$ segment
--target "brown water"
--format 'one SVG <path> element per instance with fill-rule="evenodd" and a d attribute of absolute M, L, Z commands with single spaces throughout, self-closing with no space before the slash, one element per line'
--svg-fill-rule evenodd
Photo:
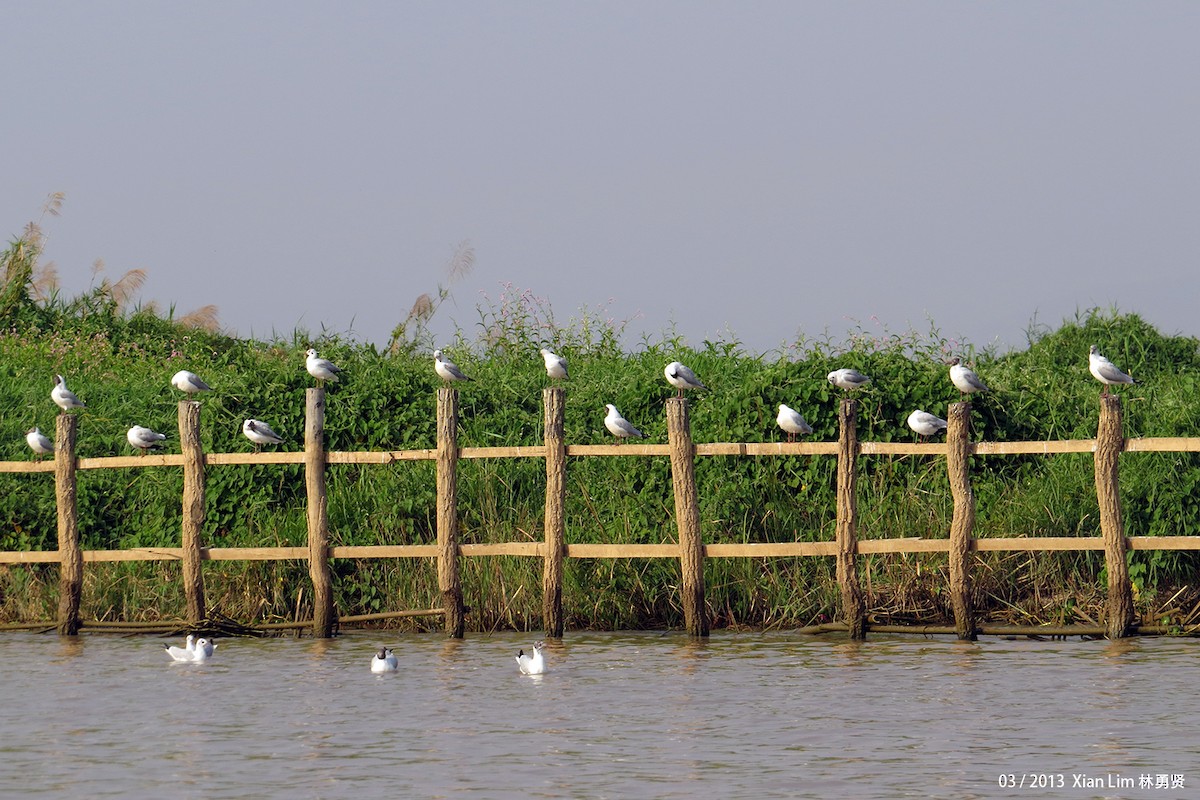
<path fill-rule="evenodd" d="M 1200 641 L 1161 638 L 1114 643 L 983 639 L 974 645 L 941 638 L 875 637 L 865 643 L 785 634 L 719 633 L 699 643 L 680 634 L 574 633 L 547 647 L 547 675 L 520 676 L 513 657 L 533 637 L 507 634 L 448 641 L 439 635 L 396 636 L 354 633 L 332 641 L 226 639 L 207 665 L 170 664 L 159 639 L 92 635 L 64 641 L 52 635 L 0 634 L 3 711 L 0 717 L 0 797 L 242 798 L 525 797 L 539 798 L 970 797 L 1200 797 L 1200 743 L 1197 732 Z M 382 677 L 368 671 L 372 649 L 380 644 L 394 645 L 403 669 Z M 1137 788 L 1142 776 L 1182 775 L 1184 788 Z"/>

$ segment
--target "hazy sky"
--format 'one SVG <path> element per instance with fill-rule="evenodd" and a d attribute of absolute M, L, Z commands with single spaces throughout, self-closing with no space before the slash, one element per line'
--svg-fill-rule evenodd
<path fill-rule="evenodd" d="M 11 239 L 55 190 L 67 193 L 61 217 L 45 220 L 48 249 L 69 294 L 87 288 L 97 257 L 114 277 L 133 267 L 149 272 L 141 297 L 187 310 L 216 303 L 224 326 L 244 336 L 328 328 L 382 344 L 421 292 L 434 290 L 459 242 L 470 241 L 477 263 L 439 315 L 470 328 L 483 291 L 495 298 L 505 281 L 549 299 L 561 323 L 589 305 L 656 336 L 673 322 L 692 344 L 732 332 L 754 350 L 769 350 L 797 335 L 843 334 L 856 320 L 900 331 L 933 319 L 947 336 L 1020 346 L 1031 317 L 1052 325 L 1096 304 L 1140 313 L 1168 333 L 1196 334 L 1200 232 L 1200 3 L 613 2 L 253 2 L 9 2 L 2 6 L 0 77 L 4 107 L 0 233 Z"/>

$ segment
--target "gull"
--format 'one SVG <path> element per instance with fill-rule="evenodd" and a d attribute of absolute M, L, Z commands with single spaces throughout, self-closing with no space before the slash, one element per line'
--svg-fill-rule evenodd
<path fill-rule="evenodd" d="M 328 360 L 318 357 L 317 350 L 309 348 L 306 352 L 306 368 L 309 374 L 318 380 L 318 385 L 323 385 L 324 381 L 337 382 L 337 375 L 344 371 Z"/>
<path fill-rule="evenodd" d="M 40 459 L 41 456 L 53 453 L 53 443 L 50 439 L 40 432 L 39 428 L 35 427 L 26 432 L 25 438 L 28 445 Z"/>
<path fill-rule="evenodd" d="M 212 655 L 216 645 L 203 637 L 196 640 L 192 654 L 192 661 L 198 663 L 202 663 L 208 660 Z"/>
<path fill-rule="evenodd" d="M 161 447 L 160 443 L 168 437 L 164 434 L 158 433 L 149 428 L 139 425 L 135 425 L 128 429 L 126 438 L 129 444 L 133 447 L 142 451 L 143 454 L 150 449 Z"/>
<path fill-rule="evenodd" d="M 666 379 L 670 384 L 678 389 L 677 397 L 683 397 L 683 389 L 709 389 L 698 378 L 693 371 L 678 361 L 674 361 L 665 366 L 664 373 Z"/>
<path fill-rule="evenodd" d="M 607 414 L 604 420 L 604 424 L 608 431 L 614 435 L 619 441 L 627 438 L 644 438 L 643 433 L 624 418 L 613 404 L 606 404 Z"/>
<path fill-rule="evenodd" d="M 530 675 L 539 675 L 545 672 L 545 664 L 542 652 L 545 643 L 541 641 L 536 641 L 533 646 L 533 652 L 530 654 L 525 654 L 523 650 L 519 650 L 516 660 L 518 664 L 520 673 Z"/>
<path fill-rule="evenodd" d="M 982 391 L 989 391 L 989 389 L 982 381 L 974 371 L 961 364 L 961 358 L 955 357 L 950 360 L 950 378 L 955 387 L 960 391 L 960 399 L 971 393 Z"/>
<path fill-rule="evenodd" d="M 255 452 L 258 452 L 260 445 L 269 444 L 280 444 L 284 439 L 275 432 L 264 422 L 254 419 L 248 419 L 243 421 L 242 430 L 243 434 L 255 444 Z"/>
<path fill-rule="evenodd" d="M 566 359 L 558 355 L 546 348 L 541 348 L 539 352 L 543 357 L 547 374 L 550 378 L 557 379 L 568 379 L 568 368 Z"/>
<path fill-rule="evenodd" d="M 79 400 L 77 396 L 67 388 L 65 380 L 62 375 L 55 375 L 55 385 L 51 393 L 51 398 L 62 410 L 67 411 L 76 408 L 86 408 L 85 404 Z"/>
<path fill-rule="evenodd" d="M 1109 394 L 1109 385 L 1124 384 L 1131 384 L 1138 383 L 1133 378 L 1119 369 L 1108 359 L 1099 353 L 1097 346 L 1092 344 L 1089 351 L 1089 368 L 1092 375 L 1099 381 L 1105 384 L 1103 394 Z"/>
<path fill-rule="evenodd" d="M 193 395 L 202 392 L 211 391 L 211 387 L 204 381 L 194 373 L 186 370 L 180 370 L 171 378 L 171 384 L 177 389 L 189 395 Z"/>
<path fill-rule="evenodd" d="M 378 652 L 373 655 L 371 663 L 371 671 L 374 673 L 380 673 L 398 671 L 398 660 L 391 649 L 385 648 L 380 648 Z"/>
<path fill-rule="evenodd" d="M 842 368 L 828 373 L 827 378 L 828 382 L 837 387 L 847 391 L 861 388 L 871 381 L 871 378 L 851 368 Z"/>
<path fill-rule="evenodd" d="M 437 375 L 447 382 L 471 381 L 472 379 L 464 374 L 454 363 L 444 358 L 440 350 L 434 350 L 434 367 Z"/>
<path fill-rule="evenodd" d="M 193 636 L 188 635 L 186 648 L 181 648 L 174 646 L 164 646 L 165 650 L 175 662 L 198 663 L 206 662 L 212 655 L 216 645 L 205 638 L 193 640 Z"/>
<path fill-rule="evenodd" d="M 907 417 L 907 423 L 912 430 L 924 438 L 931 436 L 947 428 L 947 422 L 943 419 L 919 409 L 914 411 Z"/>
<path fill-rule="evenodd" d="M 165 651 L 171 656 L 174 661 L 181 662 L 192 661 L 195 649 L 195 636 L 189 633 L 186 638 L 185 648 L 181 648 L 176 646 L 164 645 Z"/>
<path fill-rule="evenodd" d="M 797 434 L 811 434 L 813 430 L 800 413 L 784 404 L 780 404 L 776 421 L 780 428 L 787 433 L 789 442 L 794 442 Z"/>

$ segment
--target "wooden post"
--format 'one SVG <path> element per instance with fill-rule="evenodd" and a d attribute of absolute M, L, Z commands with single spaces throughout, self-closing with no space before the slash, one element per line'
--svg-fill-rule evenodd
<path fill-rule="evenodd" d="M 465 625 L 459 559 L 456 470 L 459 453 L 457 439 L 458 415 L 458 391 L 449 387 L 440 387 L 437 396 L 437 445 L 436 478 L 437 492 L 438 582 L 442 597 L 445 631 L 452 638 L 463 638 Z"/>
<path fill-rule="evenodd" d="M 691 636 L 709 636 L 709 628 L 705 600 L 704 569 L 704 550 L 700 527 L 697 491 L 694 470 L 694 448 L 691 436 L 686 398 L 671 397 L 666 401 L 666 411 L 672 478 L 682 573 L 681 590 L 685 627 Z"/>
<path fill-rule="evenodd" d="M 1095 471 L 1101 530 L 1104 543 L 1108 589 L 1106 617 L 1106 636 L 1115 639 L 1127 636 L 1134 619 L 1132 592 L 1126 555 L 1128 545 L 1124 533 L 1118 478 L 1119 473 L 1118 462 L 1124 443 L 1120 398 L 1113 394 L 1103 394 L 1101 404 L 1095 455 Z"/>
<path fill-rule="evenodd" d="M 852 639 L 865 639 L 865 608 L 856 570 L 856 527 L 857 523 L 856 464 L 859 449 L 856 426 L 857 401 L 843 397 L 839 409 L 839 433 L 837 469 L 836 576 L 841 590 L 843 616 Z"/>
<path fill-rule="evenodd" d="M 325 389 L 321 388 L 307 388 L 306 393 L 305 436 L 305 453 L 304 457 L 306 482 L 309 564 L 310 575 L 313 586 L 313 611 L 312 634 L 315 638 L 329 638 L 333 636 L 336 618 L 333 596 L 331 571 L 329 563 L 329 531 L 325 475 L 326 455 L 324 438 Z"/>
<path fill-rule="evenodd" d="M 948 557 L 951 602 L 955 620 L 955 630 L 959 639 L 973 641 L 977 638 L 972 600 L 971 551 L 972 535 L 976 509 L 975 500 L 969 479 L 970 425 L 971 404 L 967 402 L 957 402 L 949 405 L 947 436 L 947 465 L 949 481 L 954 503 Z"/>
<path fill-rule="evenodd" d="M 80 608 L 82 592 L 83 562 L 79 539 L 77 508 L 76 465 L 77 416 L 62 412 L 57 418 L 55 441 L 55 471 L 58 541 L 60 564 L 60 593 L 57 630 L 61 636 L 75 636 L 80 628 Z"/>
<path fill-rule="evenodd" d="M 182 533 L 181 544 L 183 550 L 182 573 L 187 609 L 187 621 L 195 626 L 206 618 L 205 598 L 201 560 L 201 539 L 205 513 L 205 470 L 204 455 L 200 439 L 200 402 L 185 400 L 179 402 L 178 411 L 179 440 L 183 459 Z"/>
<path fill-rule="evenodd" d="M 546 470 L 547 475 L 544 526 L 543 617 L 547 638 L 562 638 L 564 630 L 562 607 L 563 561 L 565 546 L 566 446 L 564 439 L 564 411 L 565 389 L 551 386 L 543 391 L 545 426 Z"/>

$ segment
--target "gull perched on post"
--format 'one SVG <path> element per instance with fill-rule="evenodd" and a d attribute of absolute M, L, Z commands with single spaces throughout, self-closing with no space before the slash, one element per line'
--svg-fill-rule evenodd
<path fill-rule="evenodd" d="M 644 438 L 643 433 L 624 418 L 613 404 L 606 404 L 607 414 L 604 420 L 604 424 L 608 431 L 619 440 L 627 438 Z"/>
<path fill-rule="evenodd" d="M 784 404 L 780 404 L 776 421 L 780 428 L 788 434 L 788 442 L 794 442 L 798 434 L 811 434 L 813 430 L 800 413 Z"/>
<path fill-rule="evenodd" d="M 1109 394 L 1109 385 L 1124 384 L 1131 384 L 1138 383 L 1133 378 L 1119 369 L 1108 359 L 1099 353 L 1098 346 L 1092 344 L 1089 351 L 1089 369 L 1092 375 L 1099 381 L 1105 384 L 1103 394 Z"/>
<path fill-rule="evenodd" d="M 85 404 L 72 392 L 67 388 L 65 380 L 62 375 L 55 375 L 55 385 L 51 392 L 51 398 L 62 410 L 67 411 L 77 408 L 86 408 Z"/>
<path fill-rule="evenodd" d="M 211 387 L 194 373 L 186 370 L 180 370 L 171 378 L 171 384 L 177 389 L 189 395 L 193 395 L 202 392 L 211 391 Z"/>
<path fill-rule="evenodd" d="M 338 376 L 343 370 L 326 359 L 318 357 L 317 351 L 311 348 L 306 351 L 306 368 L 309 374 L 318 380 L 318 386 L 323 386 L 324 381 L 337 382 Z"/>
<path fill-rule="evenodd" d="M 664 374 L 668 382 L 678 390 L 677 396 L 682 398 L 684 389 L 709 389 L 699 379 L 693 371 L 678 361 L 672 361 L 664 369 Z"/>
<path fill-rule="evenodd" d="M 49 438 L 40 432 L 39 428 L 35 427 L 26 432 L 25 438 L 28 445 L 36 455 L 39 461 L 41 456 L 45 455 L 52 454 L 54 450 L 53 443 Z"/>
<path fill-rule="evenodd" d="M 126 438 L 129 444 L 140 451 L 144 455 L 146 451 L 160 447 L 160 443 L 167 438 L 165 434 L 158 433 L 149 428 L 138 425 L 134 425 L 128 429 Z"/>
<path fill-rule="evenodd" d="M 837 387 L 847 391 L 856 390 L 861 388 L 871 382 L 871 378 L 852 368 L 842 368 L 828 373 L 827 378 L 828 382 Z"/>
<path fill-rule="evenodd" d="M 919 409 L 914 411 L 907 417 L 907 424 L 913 431 L 920 435 L 923 440 L 947 428 L 947 422 L 943 419 Z"/>
<path fill-rule="evenodd" d="M 566 359 L 558 355 L 546 348 L 541 348 L 539 352 L 543 357 L 547 374 L 551 379 L 568 379 L 568 367 Z"/>
<path fill-rule="evenodd" d="M 259 451 L 260 446 L 266 444 L 280 444 L 284 439 L 275 432 L 264 422 L 254 419 L 247 419 L 243 421 L 242 432 L 255 446 L 255 452 Z"/>
<path fill-rule="evenodd" d="M 971 393 L 989 390 L 976 373 L 961 363 L 961 358 L 955 357 L 949 361 L 950 369 L 950 378 L 955 387 L 960 391 L 960 399 L 965 399 L 965 396 Z"/>
<path fill-rule="evenodd" d="M 434 366 L 436 374 L 444 381 L 448 383 L 474 380 L 462 372 L 454 363 L 444 357 L 441 350 L 434 350 Z"/>

